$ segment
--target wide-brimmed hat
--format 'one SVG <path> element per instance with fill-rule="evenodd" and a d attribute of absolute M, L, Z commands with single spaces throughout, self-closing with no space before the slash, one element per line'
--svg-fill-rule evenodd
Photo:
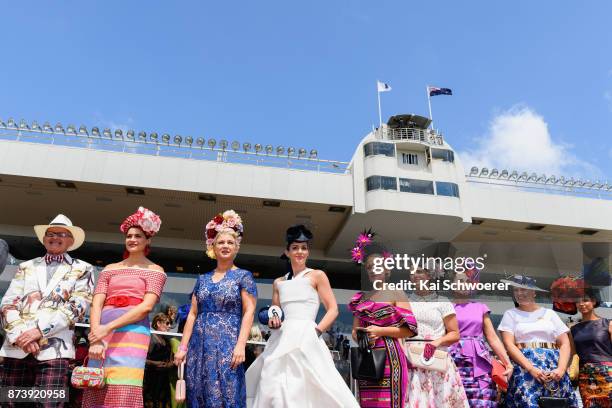
<path fill-rule="evenodd" d="M 43 239 L 46 232 L 48 228 L 55 227 L 59 227 L 63 228 L 67 230 L 72 234 L 73 238 L 73 245 L 68 248 L 67 251 L 71 251 L 75 250 L 80 247 L 83 243 L 85 239 L 85 233 L 83 229 L 77 226 L 74 226 L 69 218 L 62 214 L 58 214 L 48 225 L 35 225 L 34 230 L 40 242 L 43 243 Z"/>
<path fill-rule="evenodd" d="M 548 292 L 547 290 L 540 288 L 536 285 L 536 280 L 530 277 L 523 275 L 513 275 L 505 279 L 502 279 L 499 281 L 515 287 L 537 291 Z"/>

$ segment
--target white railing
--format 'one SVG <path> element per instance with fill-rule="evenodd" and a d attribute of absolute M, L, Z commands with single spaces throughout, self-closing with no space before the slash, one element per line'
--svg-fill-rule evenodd
<path fill-rule="evenodd" d="M 466 181 L 470 183 L 497 186 L 504 188 L 514 189 L 522 191 L 530 191 L 550 194 L 574 196 L 580 197 L 612 200 L 612 189 L 608 188 L 606 184 L 572 185 L 557 184 L 526 180 L 513 180 L 493 178 L 488 178 L 466 174 Z M 594 187 L 596 185 L 601 187 Z"/>
<path fill-rule="evenodd" d="M 375 133 L 377 139 L 391 140 L 396 141 L 402 141 L 407 140 L 420 142 L 432 145 L 443 145 L 444 141 L 443 136 L 432 129 L 411 128 L 391 128 L 388 126 L 383 124 L 380 128 L 376 129 Z"/>
<path fill-rule="evenodd" d="M 203 138 L 196 138 L 164 135 L 160 138 L 154 133 L 147 135 L 142 132 L 137 136 L 131 131 L 125 134 L 121 131 L 99 133 L 86 131 L 82 132 L 71 131 L 37 130 L 2 127 L 3 121 L 0 125 L 0 140 L 9 140 L 72 147 L 119 152 L 222 162 L 322 172 L 343 173 L 347 172 L 348 162 L 319 159 L 315 150 L 308 152 L 304 149 L 267 146 L 257 144 L 253 147 L 248 143 L 229 142 L 224 140 L 209 139 L 207 144 Z"/>

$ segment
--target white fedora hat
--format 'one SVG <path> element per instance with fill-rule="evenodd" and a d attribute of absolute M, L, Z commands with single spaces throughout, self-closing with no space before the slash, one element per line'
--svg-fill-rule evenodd
<path fill-rule="evenodd" d="M 83 243 L 85 239 L 85 233 L 83 229 L 79 227 L 73 225 L 70 219 L 63 214 L 59 214 L 47 225 L 35 225 L 34 230 L 40 242 L 43 243 L 43 239 L 46 232 L 48 228 L 54 227 L 58 227 L 63 228 L 69 231 L 72 235 L 74 240 L 73 245 L 69 247 L 67 251 L 71 251 L 75 250 L 80 247 Z"/>

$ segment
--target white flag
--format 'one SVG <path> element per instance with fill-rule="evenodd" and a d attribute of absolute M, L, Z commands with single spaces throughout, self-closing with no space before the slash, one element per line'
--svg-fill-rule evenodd
<path fill-rule="evenodd" d="M 387 84 L 379 81 L 377 81 L 377 88 L 378 92 L 384 92 L 391 91 L 392 88 Z"/>

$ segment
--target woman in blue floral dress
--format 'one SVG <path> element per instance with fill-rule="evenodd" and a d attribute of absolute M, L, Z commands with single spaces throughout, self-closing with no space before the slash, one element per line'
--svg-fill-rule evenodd
<path fill-rule="evenodd" d="M 185 325 L 179 350 L 175 355 L 175 363 L 179 364 L 186 358 L 187 405 L 191 408 L 242 408 L 246 407 L 246 389 L 243 363 L 245 359 L 245 348 L 252 324 L 255 310 L 257 291 L 255 282 L 250 272 L 236 267 L 233 262 L 238 250 L 243 227 L 240 217 L 233 211 L 229 210 L 217 216 L 206 225 L 208 256 L 217 260 L 217 266 L 214 270 L 204 274 L 198 278 L 192 296 L 192 305 Z"/>
<path fill-rule="evenodd" d="M 505 312 L 498 328 L 509 356 L 515 363 L 512 376 L 509 381 L 505 404 L 506 408 L 538 408 L 540 397 L 550 397 L 565 398 L 569 408 L 577 408 L 578 404 L 569 377 L 566 372 L 571 352 L 568 334 L 569 330 L 554 311 L 539 306 L 535 303 L 536 291 L 546 291 L 537 287 L 533 278 L 521 275 L 514 275 L 501 281 L 512 287 L 513 298 L 516 307 Z"/>

